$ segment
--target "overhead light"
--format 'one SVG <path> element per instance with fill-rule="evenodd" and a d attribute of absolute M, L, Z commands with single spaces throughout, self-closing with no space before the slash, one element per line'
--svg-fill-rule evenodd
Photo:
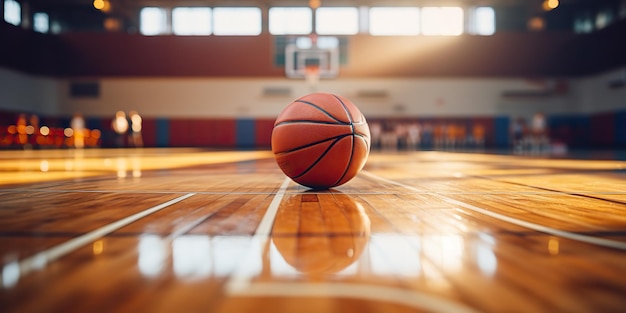
<path fill-rule="evenodd" d="M 543 9 L 546 11 L 550 11 L 558 7 L 559 5 L 559 0 L 545 0 L 543 3 Z"/>
<path fill-rule="evenodd" d="M 320 7 L 321 5 L 321 0 L 310 0 L 309 3 L 309 7 L 313 9 L 316 9 Z"/>
<path fill-rule="evenodd" d="M 104 7 L 104 0 L 94 0 L 93 4 L 94 8 L 96 8 L 98 10 L 102 10 Z"/>
<path fill-rule="evenodd" d="M 93 4 L 94 8 L 101 11 L 106 13 L 110 11 L 111 7 L 111 5 L 109 0 L 94 0 Z"/>

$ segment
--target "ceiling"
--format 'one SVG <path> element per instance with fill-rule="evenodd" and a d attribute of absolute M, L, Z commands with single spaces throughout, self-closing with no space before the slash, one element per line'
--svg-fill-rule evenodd
<path fill-rule="evenodd" d="M 103 0 L 109 2 L 110 10 L 104 12 L 94 9 L 94 0 L 16 0 L 22 3 L 23 10 L 27 12 L 44 12 L 49 14 L 51 19 L 63 25 L 65 30 L 94 30 L 102 27 L 103 19 L 111 18 L 119 20 L 121 25 L 127 25 L 123 28 L 130 29 L 138 24 L 139 12 L 141 8 L 148 6 L 166 7 L 195 6 L 256 6 L 264 8 L 274 6 L 308 6 L 311 0 Z M 563 24 L 556 29 L 571 28 L 573 17 L 582 11 L 589 12 L 593 16 L 595 10 L 607 8 L 620 14 L 620 10 L 626 10 L 626 0 L 561 0 L 557 9 L 552 12 L 547 12 L 541 8 L 544 0 L 312 0 L 320 2 L 322 6 L 458 6 L 466 7 L 481 6 L 493 6 L 500 15 L 500 20 L 515 26 L 503 26 L 508 30 L 524 29 L 528 20 L 539 15 L 551 15 L 553 20 L 552 25 Z"/>
<path fill-rule="evenodd" d="M 448 5 L 467 6 L 483 5 L 488 6 L 526 5 L 537 6 L 541 6 L 543 0 L 324 0 L 320 0 L 321 4 L 325 6 L 356 5 L 356 6 L 383 5 L 405 5 L 428 6 L 444 6 Z M 113 7 L 132 7 L 155 6 L 169 7 L 178 6 L 235 6 L 246 5 L 269 6 L 277 5 L 275 6 L 293 5 L 297 6 L 308 5 L 309 0 L 179 0 L 108 0 Z M 34 7 L 57 7 L 80 6 L 92 6 L 93 0 L 20 0 L 20 2 L 29 4 Z M 585 5 L 612 4 L 626 1 L 620 0 L 560 0 L 561 5 Z"/>

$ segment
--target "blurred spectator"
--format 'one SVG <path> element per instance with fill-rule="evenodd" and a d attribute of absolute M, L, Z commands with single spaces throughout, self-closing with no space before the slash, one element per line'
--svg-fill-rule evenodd
<path fill-rule="evenodd" d="M 85 122 L 83 116 L 79 113 L 75 113 L 71 121 L 70 126 L 73 131 L 73 139 L 74 137 L 73 143 L 74 147 L 80 149 L 84 148 L 85 144 Z"/>
<path fill-rule="evenodd" d="M 26 128 L 26 133 L 29 138 L 28 139 L 28 145 L 31 147 L 37 146 L 37 139 L 39 135 L 40 131 L 39 123 L 39 119 L 38 115 L 32 113 L 29 119 L 29 124 Z"/>
<path fill-rule="evenodd" d="M 125 112 L 121 111 L 117 111 L 113 120 L 112 121 L 112 130 L 116 133 L 115 142 L 116 147 L 123 147 L 125 144 L 125 139 L 127 132 L 129 129 L 129 123 L 126 116 Z"/>
<path fill-rule="evenodd" d="M 547 131 L 546 119 L 544 113 L 537 113 L 533 116 L 532 123 L 532 139 L 531 143 L 532 147 L 532 150 L 540 150 L 547 147 L 549 143 Z"/>
<path fill-rule="evenodd" d="M 524 139 L 524 138 L 526 131 L 526 122 L 524 118 L 523 117 L 519 117 L 515 119 L 514 119 L 511 132 L 512 132 L 512 140 L 514 150 L 519 151 L 523 149 Z"/>
<path fill-rule="evenodd" d="M 137 147 L 143 147 L 143 143 L 141 131 L 142 131 L 142 119 L 140 115 L 135 111 L 130 111 L 129 116 L 131 121 L 130 130 L 130 136 L 129 141 L 132 146 Z"/>
<path fill-rule="evenodd" d="M 28 140 L 28 136 L 26 132 L 27 124 L 27 119 L 26 114 L 20 114 L 18 117 L 16 124 L 16 138 L 15 142 L 23 148 L 27 148 Z"/>
<path fill-rule="evenodd" d="M 475 147 L 480 148 L 484 147 L 485 141 L 485 135 L 486 131 L 484 126 L 480 123 L 478 123 L 473 125 L 472 130 L 472 137 Z"/>
<path fill-rule="evenodd" d="M 378 122 L 373 122 L 369 124 L 370 128 L 371 140 L 371 147 L 374 148 L 380 148 L 381 143 L 382 127 L 380 123 Z"/>
<path fill-rule="evenodd" d="M 416 122 L 412 122 L 414 123 L 409 124 L 407 128 L 406 145 L 409 150 L 417 149 L 420 143 L 421 139 L 421 132 L 420 125 Z"/>
<path fill-rule="evenodd" d="M 382 134 L 381 138 L 381 142 L 382 148 L 389 149 L 397 149 L 397 143 L 398 141 L 397 134 L 395 126 L 395 123 L 391 121 L 386 121 L 384 125 Z"/>

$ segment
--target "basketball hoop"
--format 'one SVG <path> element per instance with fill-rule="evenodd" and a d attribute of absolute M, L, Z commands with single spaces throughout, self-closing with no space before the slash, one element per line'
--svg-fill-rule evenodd
<path fill-rule="evenodd" d="M 305 66 L 305 79 L 307 83 L 307 84 L 310 88 L 311 92 L 315 92 L 318 83 L 320 78 L 320 69 L 318 64 L 311 64 Z"/>
<path fill-rule="evenodd" d="M 339 42 L 337 38 L 333 37 L 320 37 L 314 36 L 298 37 L 292 42 L 286 45 L 285 50 L 285 71 L 287 78 L 304 79 L 312 89 L 316 87 L 320 79 L 337 78 L 340 63 L 339 60 Z"/>

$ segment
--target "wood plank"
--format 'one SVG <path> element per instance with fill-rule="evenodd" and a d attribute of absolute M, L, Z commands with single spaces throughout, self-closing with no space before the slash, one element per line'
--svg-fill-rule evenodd
<path fill-rule="evenodd" d="M 93 230 L 172 199 L 181 195 L 171 194 L 130 194 L 98 193 L 90 194 L 80 193 L 18 192 L 2 192 L 0 196 L 0 238 L 7 243 L 0 245 L 0 254 L 23 257 L 48 248 L 70 238 L 76 237 Z"/>
<path fill-rule="evenodd" d="M 593 237 L 625 242 L 626 223 L 623 161 L 564 160 L 500 155 L 431 152 L 373 153 L 366 168 L 369 174 L 361 174 L 347 184 L 325 191 L 311 191 L 292 182 L 284 192 L 269 236 L 254 233 L 285 177 L 267 155 L 230 152 L 223 154 L 200 151 L 154 149 L 133 154 L 129 151 L 84 151 L 94 165 L 107 159 L 132 157 L 139 160 L 141 175 L 120 177 L 114 172 L 92 177 L 4 185 L 0 193 L 0 255 L 3 261 L 0 301 L 3 312 L 232 312 L 236 311 L 309 312 L 421 312 L 465 310 L 471 312 L 620 312 L 626 305 L 626 265 L 624 251 L 568 239 L 507 222 L 446 200 L 451 199 L 519 220 Z M 196 194 L 91 242 L 29 274 L 20 275 L 19 259 L 151 206 L 191 192 Z M 75 156 L 64 152 L 52 152 L 60 163 Z M 0 160 L 13 161 L 22 153 L 0 153 Z M 44 152 L 34 152 L 28 159 L 36 162 Z"/>

